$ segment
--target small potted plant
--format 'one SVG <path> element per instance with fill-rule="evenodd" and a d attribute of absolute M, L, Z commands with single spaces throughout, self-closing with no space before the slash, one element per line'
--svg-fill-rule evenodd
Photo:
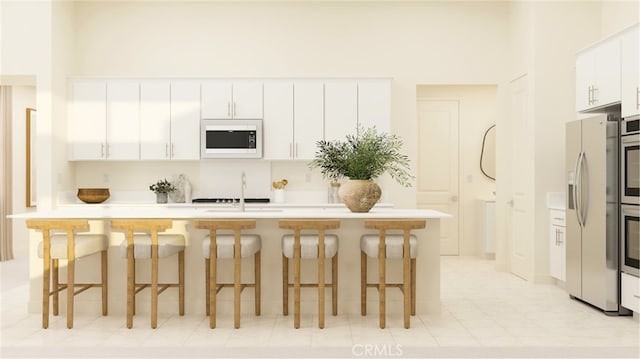
<path fill-rule="evenodd" d="M 386 133 L 378 133 L 375 127 L 365 129 L 358 126 L 358 133 L 354 135 L 346 135 L 346 141 L 318 141 L 315 157 L 308 165 L 312 168 L 319 168 L 324 177 L 330 179 L 334 184 L 344 177 L 350 178 L 347 182 L 340 186 L 339 197 L 352 212 L 368 212 L 380 198 L 381 190 L 374 180 L 386 172 L 400 184 L 406 187 L 411 187 L 410 181 L 413 177 L 409 173 L 409 157 L 400 153 L 402 141 L 398 136 Z"/>
<path fill-rule="evenodd" d="M 155 193 L 156 193 L 156 199 L 157 203 L 168 203 L 168 193 L 172 192 L 177 189 L 167 179 L 163 179 L 156 182 L 156 183 L 149 186 L 149 189 Z"/>

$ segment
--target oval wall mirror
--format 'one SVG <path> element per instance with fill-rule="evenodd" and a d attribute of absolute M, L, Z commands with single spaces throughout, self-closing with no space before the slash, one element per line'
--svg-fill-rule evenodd
<path fill-rule="evenodd" d="M 485 132 L 483 140 L 480 161 L 480 168 L 483 174 L 490 179 L 495 180 L 496 178 L 495 151 L 495 124 L 488 128 Z"/>

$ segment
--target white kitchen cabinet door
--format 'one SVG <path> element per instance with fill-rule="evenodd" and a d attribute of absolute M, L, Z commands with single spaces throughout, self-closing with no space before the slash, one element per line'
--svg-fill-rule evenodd
<path fill-rule="evenodd" d="M 139 112 L 140 104 L 140 84 L 136 81 L 111 81 L 107 83 L 107 159 L 112 160 L 138 160 L 140 157 L 139 149 L 140 133 Z"/>
<path fill-rule="evenodd" d="M 100 160 L 105 159 L 106 151 L 106 82 L 102 81 L 84 80 L 78 80 L 71 83 L 71 93 L 69 113 L 70 113 L 70 122 L 68 126 L 69 142 L 69 151 L 68 156 L 69 160 Z"/>
<path fill-rule="evenodd" d="M 294 144 L 293 149 L 294 159 L 299 160 L 310 160 L 314 158 L 316 147 L 316 142 L 324 138 L 323 129 L 323 109 L 324 105 L 323 92 L 323 82 L 312 80 L 301 81 L 294 82 Z"/>
<path fill-rule="evenodd" d="M 200 160 L 200 83 L 195 81 L 188 81 L 175 81 L 171 83 L 171 145 L 169 150 L 171 158 L 175 160 Z"/>
<path fill-rule="evenodd" d="M 550 259 L 549 263 L 550 265 L 549 270 L 552 277 L 564 282 L 566 279 L 566 261 L 565 254 L 566 256 L 565 239 L 565 214 L 563 211 L 555 210 L 550 210 Z"/>
<path fill-rule="evenodd" d="M 621 54 L 620 37 L 614 37 L 579 53 L 576 59 L 576 107 L 578 111 L 587 111 L 618 103 L 621 99 L 621 95 L 620 91 L 621 85 Z"/>
<path fill-rule="evenodd" d="M 640 27 L 636 26 L 624 32 L 621 42 L 621 84 L 621 114 L 623 118 L 640 114 L 640 60 L 639 56 L 640 48 Z"/>
<path fill-rule="evenodd" d="M 202 82 L 201 89 L 202 93 L 201 110 L 203 119 L 232 119 L 232 85 L 231 81 L 221 80 L 210 80 Z"/>
<path fill-rule="evenodd" d="M 391 110 L 391 80 L 387 79 L 368 79 L 364 80 L 358 80 L 358 124 L 366 128 L 375 126 L 378 132 L 390 132 Z"/>
<path fill-rule="evenodd" d="M 357 83 L 355 80 L 331 80 L 324 83 L 324 139 L 329 141 L 334 140 L 344 141 L 347 134 L 355 135 L 357 132 L 358 106 Z"/>
<path fill-rule="evenodd" d="M 140 85 L 140 160 L 164 160 L 170 158 L 171 126 L 171 102 L 170 104 L 171 94 L 170 83 L 167 81 L 143 81 Z"/>
<path fill-rule="evenodd" d="M 595 59 L 593 48 L 582 52 L 576 57 L 576 111 L 583 111 L 587 110 L 591 107 L 592 95 L 592 88 L 595 77 Z"/>
<path fill-rule="evenodd" d="M 235 119 L 263 119 L 263 85 L 262 81 L 244 80 L 233 81 L 233 96 L 231 108 L 232 110 L 232 117 Z"/>
<path fill-rule="evenodd" d="M 293 158 L 294 136 L 294 86 L 292 81 L 269 80 L 264 83 L 264 108 L 263 131 L 263 150 L 264 158 L 268 160 L 287 160 Z"/>

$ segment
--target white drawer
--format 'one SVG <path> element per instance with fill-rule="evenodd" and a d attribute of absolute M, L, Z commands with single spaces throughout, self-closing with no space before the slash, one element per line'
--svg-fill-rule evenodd
<path fill-rule="evenodd" d="M 621 273 L 621 302 L 622 306 L 631 310 L 635 312 L 640 313 L 640 278 L 625 273 Z"/>

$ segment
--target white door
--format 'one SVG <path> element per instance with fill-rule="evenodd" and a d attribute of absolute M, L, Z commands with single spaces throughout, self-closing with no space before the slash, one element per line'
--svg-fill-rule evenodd
<path fill-rule="evenodd" d="M 248 80 L 236 81 L 233 84 L 232 117 L 235 119 L 263 119 L 263 83 L 258 81 Z"/>
<path fill-rule="evenodd" d="M 323 84 L 321 81 L 309 80 L 302 80 L 294 82 L 294 143 L 293 150 L 294 158 L 300 160 L 310 160 L 314 158 L 316 149 L 316 142 L 324 138 L 323 129 L 323 108 L 324 104 L 323 97 Z"/>
<path fill-rule="evenodd" d="M 264 159 L 271 160 L 287 160 L 293 158 L 294 131 L 294 105 L 293 82 L 284 80 L 269 80 L 264 83 L 264 111 L 263 128 L 264 146 L 263 151 Z"/>
<path fill-rule="evenodd" d="M 96 160 L 105 159 L 106 155 L 106 83 L 103 81 L 80 81 L 74 81 L 71 85 L 71 101 L 70 116 L 71 120 L 69 126 L 70 147 L 69 156 L 69 160 Z"/>
<path fill-rule="evenodd" d="M 146 80 L 140 83 L 140 160 L 164 160 L 170 158 L 170 141 L 171 127 L 170 114 L 170 83 L 167 81 L 158 81 Z"/>
<path fill-rule="evenodd" d="M 114 160 L 137 160 L 140 158 L 139 151 L 140 132 L 139 115 L 139 107 L 140 103 L 139 90 L 139 83 L 132 81 L 114 81 L 107 83 L 107 159 Z"/>
<path fill-rule="evenodd" d="M 329 141 L 336 140 L 344 141 L 347 134 L 356 135 L 358 117 L 357 90 L 357 83 L 353 80 L 334 80 L 332 81 L 326 81 L 324 85 L 324 139 Z"/>
<path fill-rule="evenodd" d="M 230 81 L 218 80 L 203 81 L 201 86 L 202 96 L 201 103 L 202 119 L 232 119 L 232 84 Z"/>
<path fill-rule="evenodd" d="M 171 107 L 170 111 L 171 115 L 171 145 L 169 150 L 171 158 L 177 160 L 200 160 L 200 82 L 186 80 L 184 81 L 175 81 L 171 83 Z"/>
<path fill-rule="evenodd" d="M 459 190 L 459 154 L 458 132 L 459 122 L 459 101 L 427 100 L 418 100 L 418 152 L 417 201 L 418 208 L 429 208 L 441 211 L 452 215 L 451 219 L 442 220 L 441 224 L 440 255 L 459 255 L 459 204 L 458 200 Z"/>
<path fill-rule="evenodd" d="M 509 90 L 509 117 L 511 121 L 512 128 L 511 149 L 510 153 L 512 193 L 512 202 L 508 236 L 509 260 L 511 273 L 529 280 L 533 273 L 532 269 L 533 225 L 533 203 L 532 199 L 534 155 L 533 150 L 533 126 L 528 108 L 527 76 L 526 75 L 511 82 Z"/>

